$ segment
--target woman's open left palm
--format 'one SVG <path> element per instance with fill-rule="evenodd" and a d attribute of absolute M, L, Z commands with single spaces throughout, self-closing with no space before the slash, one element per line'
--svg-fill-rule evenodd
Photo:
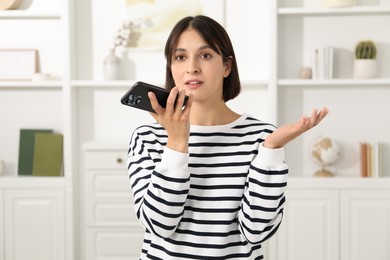
<path fill-rule="evenodd" d="M 279 148 L 285 146 L 286 144 L 305 132 L 309 130 L 320 123 L 323 119 L 329 112 L 327 108 L 323 108 L 319 111 L 314 109 L 310 117 L 303 115 L 301 119 L 296 123 L 284 125 L 277 129 L 272 134 L 267 137 L 263 145 L 268 148 Z"/>

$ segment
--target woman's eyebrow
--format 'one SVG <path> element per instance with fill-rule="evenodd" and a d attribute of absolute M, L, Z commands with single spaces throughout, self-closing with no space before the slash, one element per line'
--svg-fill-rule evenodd
<path fill-rule="evenodd" d="M 212 48 L 208 45 L 204 45 L 200 47 L 199 46 L 198 50 L 210 49 Z M 174 52 L 184 52 L 187 50 L 184 48 L 176 48 Z"/>

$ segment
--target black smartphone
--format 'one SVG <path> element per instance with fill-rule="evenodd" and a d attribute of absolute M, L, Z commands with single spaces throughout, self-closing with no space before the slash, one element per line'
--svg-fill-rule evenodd
<path fill-rule="evenodd" d="M 133 85 L 121 99 L 121 103 L 128 106 L 144 110 L 151 112 L 155 112 L 152 107 L 148 96 L 148 92 L 154 92 L 159 103 L 162 107 L 166 107 L 167 99 L 169 95 L 169 90 L 140 81 L 138 81 Z M 186 96 L 183 106 L 185 106 L 185 103 L 188 97 Z"/>

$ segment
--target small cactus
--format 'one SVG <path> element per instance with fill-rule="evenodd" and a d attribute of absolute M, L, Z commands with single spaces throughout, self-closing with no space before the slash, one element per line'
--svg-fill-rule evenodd
<path fill-rule="evenodd" d="M 377 51 L 376 47 L 374 43 L 374 42 L 367 40 L 369 41 L 360 41 L 357 45 L 355 51 L 355 55 L 356 59 L 376 59 Z"/>

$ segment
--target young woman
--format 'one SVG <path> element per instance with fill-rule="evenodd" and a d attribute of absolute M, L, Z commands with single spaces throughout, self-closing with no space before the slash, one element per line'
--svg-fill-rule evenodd
<path fill-rule="evenodd" d="M 296 123 L 279 128 L 245 114 L 239 115 L 227 106 L 226 102 L 239 94 L 241 88 L 235 55 L 230 39 L 223 27 L 209 17 L 203 16 L 182 18 L 174 27 L 166 43 L 165 54 L 167 62 L 166 69 L 166 87 L 171 90 L 165 109 L 159 105 L 154 94 L 148 93 L 155 113 L 150 113 L 157 122 L 137 128 L 131 138 L 128 156 L 128 170 L 137 216 L 145 229 L 145 236 L 140 259 L 263 259 L 261 244 L 275 233 L 281 223 L 285 201 L 284 192 L 287 182 L 288 168 L 284 161 L 284 146 L 290 141 L 319 123 L 328 113 L 327 109 L 314 110 L 310 117 L 303 117 Z M 186 94 L 188 99 L 184 109 L 182 105 Z"/>

